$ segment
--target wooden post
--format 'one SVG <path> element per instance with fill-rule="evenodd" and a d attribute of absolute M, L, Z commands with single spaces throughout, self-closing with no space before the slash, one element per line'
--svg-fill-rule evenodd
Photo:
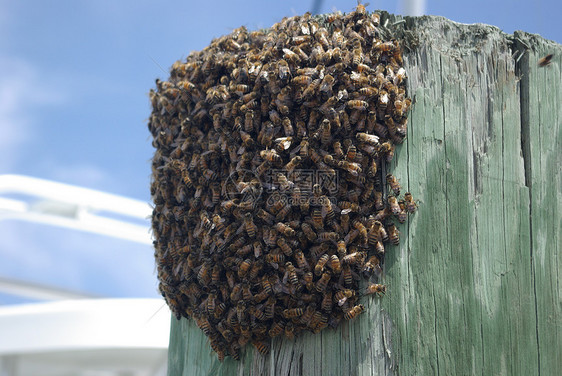
<path fill-rule="evenodd" d="M 380 22 L 401 38 L 410 95 L 413 99 L 406 142 L 397 150 L 393 172 L 419 202 L 419 211 L 398 229 L 402 232 L 401 245 L 389 249 L 386 257 L 384 282 L 388 288 L 385 298 L 363 298 L 367 311 L 354 321 L 345 323 L 336 330 L 325 330 L 316 335 L 308 333 L 294 340 L 274 339 L 270 355 L 262 356 L 251 346 L 246 347 L 239 362 L 228 357 L 222 364 L 210 349 L 207 338 L 193 321 L 173 319 L 169 352 L 169 375 L 438 375 L 482 374 L 487 375 L 554 375 L 562 369 L 562 288 L 559 283 L 562 272 L 562 209 L 562 131 L 562 46 L 523 31 L 508 36 L 494 26 L 458 24 L 440 17 L 401 18 L 383 13 Z M 551 52 L 554 56 L 549 66 L 538 67 L 538 60 Z"/>

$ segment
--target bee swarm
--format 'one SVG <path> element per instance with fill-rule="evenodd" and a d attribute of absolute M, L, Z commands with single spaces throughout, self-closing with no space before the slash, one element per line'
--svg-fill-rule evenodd
<path fill-rule="evenodd" d="M 168 82 L 156 80 L 157 90 L 150 93 L 153 110 L 148 125 L 156 151 L 153 159 L 151 192 L 155 207 L 151 218 L 160 290 L 176 318 L 193 317 L 222 361 L 227 354 L 238 360 L 240 349 L 250 342 L 262 353 L 268 353 L 272 336 L 293 337 L 304 330 L 317 332 L 355 317 L 365 309 L 357 300 L 363 294 L 385 294 L 385 285 L 370 282 L 366 290 L 359 292 L 359 279 L 379 277 L 386 243 L 399 244 L 399 233 L 392 220 L 404 222 L 417 206 L 408 192 L 401 201 L 399 181 L 390 174 L 382 176 L 386 165 L 393 157 L 395 145 L 403 142 L 406 135 L 406 115 L 411 102 L 405 92 L 405 73 L 398 41 L 381 39 L 378 14 L 368 14 L 362 4 L 353 12 L 316 18 L 306 15 L 284 19 L 269 30 L 249 32 L 243 27 L 215 40 L 203 51 L 191 53 L 185 62 L 175 62 Z"/>

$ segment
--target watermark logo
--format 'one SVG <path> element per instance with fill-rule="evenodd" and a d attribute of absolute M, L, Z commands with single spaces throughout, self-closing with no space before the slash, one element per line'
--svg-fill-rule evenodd
<path fill-rule="evenodd" d="M 329 200 L 333 205 L 337 203 L 336 194 L 339 187 L 338 183 L 339 179 L 337 171 L 331 170 L 297 169 L 292 170 L 282 169 L 270 169 L 261 178 L 255 171 L 243 169 L 231 173 L 228 177 L 223 188 L 227 198 L 239 204 L 250 203 L 253 208 L 264 195 L 268 206 L 284 207 L 289 206 L 324 206 L 328 204 L 324 200 Z"/>
<path fill-rule="evenodd" d="M 330 170 L 296 169 L 295 170 L 275 169 L 270 169 L 265 177 L 265 191 L 268 193 L 291 190 L 295 187 L 299 187 L 301 194 L 306 194 L 313 193 L 314 186 L 318 185 L 325 194 L 332 195 L 336 194 L 338 190 L 338 171 Z"/>
<path fill-rule="evenodd" d="M 323 200 L 329 200 L 334 204 L 338 203 L 335 196 L 338 190 L 338 171 L 330 170 L 298 169 L 291 170 L 281 169 L 271 169 L 264 175 L 264 192 L 268 195 L 267 204 L 271 206 L 277 205 L 290 206 L 300 206 L 304 205 L 317 206 L 327 205 Z M 315 194 L 315 188 L 320 191 L 320 194 Z"/>
<path fill-rule="evenodd" d="M 264 187 L 257 174 L 251 170 L 242 169 L 231 173 L 226 180 L 224 188 L 226 190 L 225 194 L 229 200 L 234 200 L 238 202 L 247 202 L 256 203 L 259 199 L 264 191 Z"/>

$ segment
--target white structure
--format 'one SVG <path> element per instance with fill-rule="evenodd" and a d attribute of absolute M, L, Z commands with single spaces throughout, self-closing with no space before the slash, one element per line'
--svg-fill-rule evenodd
<path fill-rule="evenodd" d="M 423 16 L 426 12 L 426 0 L 401 0 L 401 8 L 400 12 L 404 15 L 411 16 Z"/>
<path fill-rule="evenodd" d="M 148 203 L 107 193 L 41 179 L 17 175 L 0 175 L 0 195 L 11 195 L 16 194 L 24 197 L 16 199 L 0 196 L 0 219 L 10 219 L 31 221 L 95 233 L 146 244 L 152 244 L 148 229 L 145 225 L 140 224 L 150 217 L 151 211 Z"/>
<path fill-rule="evenodd" d="M 29 376 L 33 375 L 50 376 L 82 375 L 87 376 L 102 375 L 165 376 L 167 368 L 167 354 L 170 320 L 170 313 L 163 300 L 155 299 L 97 299 L 93 300 L 72 300 L 4 307 L 0 308 L 0 376 Z"/>
<path fill-rule="evenodd" d="M 140 376 L 164 376 L 167 370 L 167 351 L 170 326 L 170 313 L 163 299 L 92 299 L 90 295 L 0 277 L 0 291 L 16 295 L 53 301 L 42 303 L 0 307 L 0 376 L 71 376 L 111 376 L 115 375 Z M 102 234 L 147 244 L 151 243 L 147 226 L 142 224 L 150 215 L 150 207 L 146 203 L 96 191 L 28 177 L 13 175 L 2 175 L 0 179 L 0 219 L 26 220 Z M 5 197 L 1 195 L 15 196 L 19 198 Z"/>

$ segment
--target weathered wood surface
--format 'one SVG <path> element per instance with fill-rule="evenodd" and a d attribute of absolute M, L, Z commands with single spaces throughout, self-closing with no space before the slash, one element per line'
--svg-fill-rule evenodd
<path fill-rule="evenodd" d="M 325 330 L 320 335 L 306 334 L 294 340 L 275 339 L 269 356 L 262 356 L 248 345 L 239 363 L 229 358 L 220 364 L 210 348 L 207 339 L 192 321 L 173 319 L 169 353 L 169 375 L 466 375 L 555 375 L 562 369 L 562 287 L 561 220 L 562 194 L 562 131 L 562 46 L 522 31 L 510 36 L 491 26 L 458 24 L 439 17 L 406 18 L 404 22 L 395 24 L 397 18 L 383 14 L 382 23 L 389 17 L 388 28 L 404 39 L 409 91 L 414 100 L 407 140 L 397 152 L 393 168 L 403 187 L 419 200 L 419 211 L 400 227 L 402 238 L 400 246 L 389 249 L 386 257 L 384 281 L 388 287 L 386 297 L 365 299 L 367 313 L 335 330 Z M 548 53 L 554 53 L 553 63 L 540 69 L 536 62 Z"/>

